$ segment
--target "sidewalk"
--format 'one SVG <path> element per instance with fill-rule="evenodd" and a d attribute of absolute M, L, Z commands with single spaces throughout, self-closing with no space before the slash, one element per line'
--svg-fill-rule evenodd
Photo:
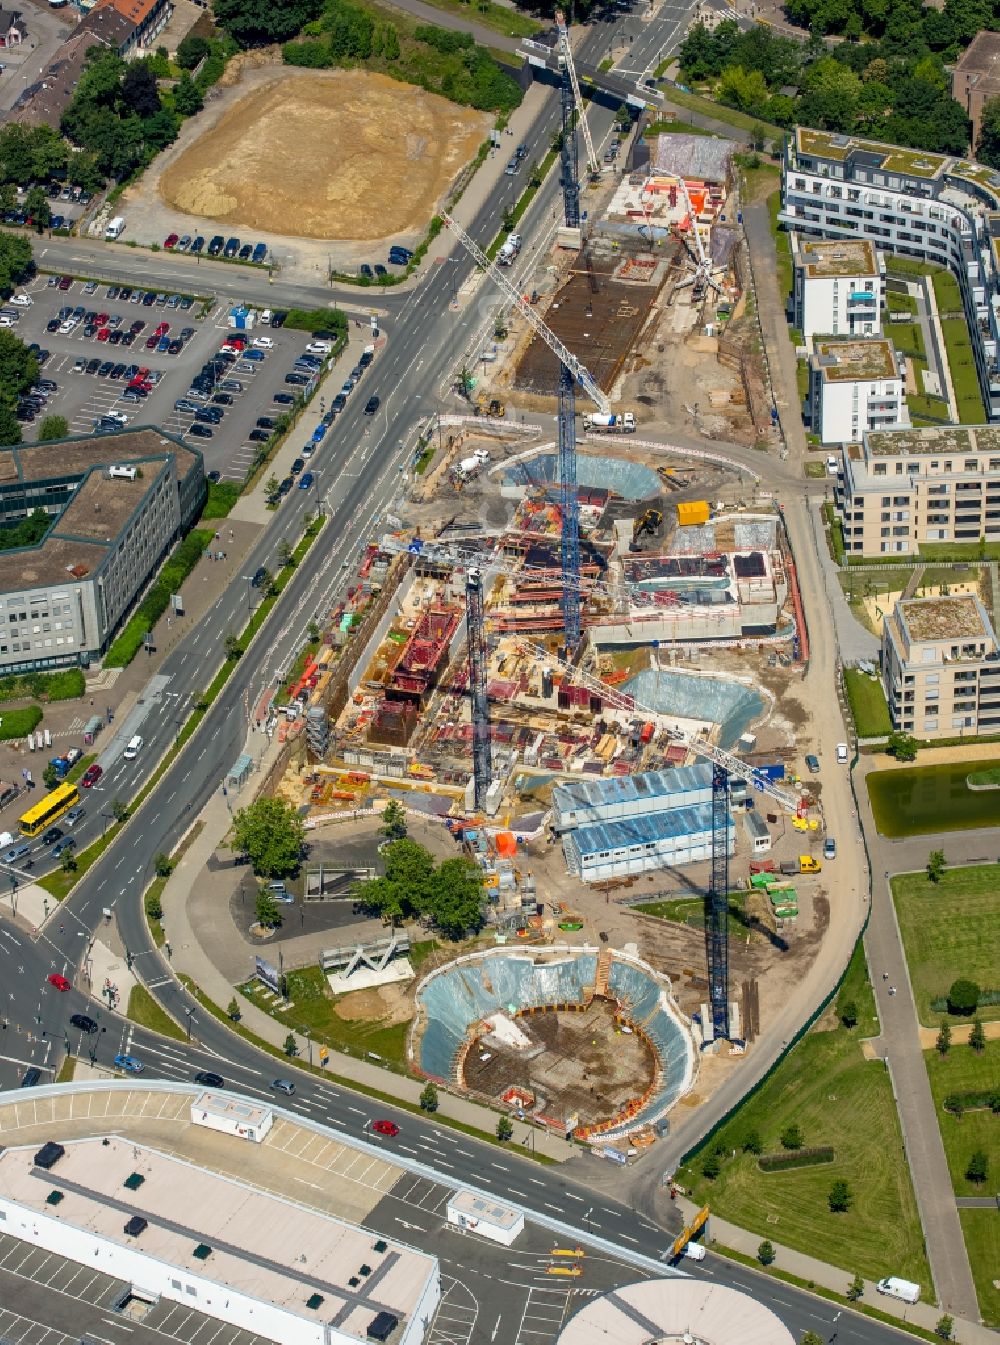
<path fill-rule="evenodd" d="M 199 943 L 187 912 L 195 880 L 227 834 L 231 825 L 230 804 L 234 809 L 251 799 L 256 778 L 252 775 L 242 799 L 215 793 L 199 817 L 204 826 L 169 878 L 162 900 L 172 971 L 189 975 L 203 993 L 224 1010 L 234 995 L 234 988 L 214 966 Z M 330 1049 L 329 1073 L 417 1105 L 423 1082 L 405 1077 Z M 500 1114 L 474 1102 L 455 1097 L 441 1090 L 438 1115 L 493 1134 Z M 239 994 L 235 994 L 241 1010 L 241 1025 L 275 1047 L 283 1048 L 289 1029 Z M 517 1148 L 533 1135 L 532 1149 L 560 1162 L 572 1158 L 577 1148 L 540 1130 L 517 1125 L 509 1148 Z M 259 772 L 267 773 L 282 747 L 274 740 L 262 754 Z M 260 734 L 251 734 L 244 750 L 254 756 L 260 745 Z M 309 1042 L 296 1034 L 300 1058 L 308 1059 Z"/>
<path fill-rule="evenodd" d="M 788 1273 L 803 1281 L 844 1296 L 855 1272 L 831 1266 L 809 1255 L 785 1247 L 769 1237 L 776 1254 L 774 1268 Z M 903 1322 L 909 1322 L 933 1332 L 945 1309 L 921 1302 L 911 1305 L 878 1293 L 874 1281 L 866 1280 L 861 1302 Z M 740 1228 L 712 1214 L 709 1219 L 707 1245 L 714 1242 L 754 1259 L 764 1236 Z M 963 1345 L 996 1345 L 996 1333 L 978 1323 L 956 1317 L 953 1339 Z M 698 1210 L 699 1206 L 679 1195 L 676 1202 L 688 1225 Z M 760 1274 L 768 1274 L 762 1266 Z"/>

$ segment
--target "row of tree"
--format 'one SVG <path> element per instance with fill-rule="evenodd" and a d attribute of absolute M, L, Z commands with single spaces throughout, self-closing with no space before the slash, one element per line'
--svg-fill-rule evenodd
<path fill-rule="evenodd" d="M 854 42 L 864 36 L 900 44 L 909 50 L 912 44 L 922 42 L 932 50 L 948 52 L 947 59 L 954 60 L 979 30 L 1000 28 L 1000 4 L 989 0 L 945 0 L 942 8 L 924 6 L 921 0 L 785 0 L 784 9 L 789 20 L 815 33 L 841 34 Z"/>
<path fill-rule="evenodd" d="M 780 36 L 759 25 L 743 33 L 735 21 L 724 21 L 712 32 L 699 23 L 692 28 L 678 51 L 681 67 L 688 82 L 711 81 L 718 101 L 782 127 L 801 125 L 843 133 L 855 133 L 890 143 L 942 153 L 966 154 L 971 126 L 964 109 L 951 96 L 945 61 L 948 49 L 932 49 L 925 41 L 909 39 L 904 49 L 887 37 L 866 43 L 844 42 L 828 47 L 815 33 L 805 45 Z"/>
<path fill-rule="evenodd" d="M 22 438 L 20 425 L 14 413 L 18 400 L 36 381 L 39 371 L 38 361 L 22 342 L 8 330 L 0 330 L 0 444 L 7 446 L 20 443 Z"/>
<path fill-rule="evenodd" d="M 410 839 L 389 840 L 384 846 L 385 876 L 359 885 L 354 894 L 357 901 L 392 924 L 407 918 L 428 917 L 446 937 L 457 939 L 480 929 L 484 920 L 482 876 L 478 866 L 465 856 L 457 856 L 436 864 L 428 849 Z"/>

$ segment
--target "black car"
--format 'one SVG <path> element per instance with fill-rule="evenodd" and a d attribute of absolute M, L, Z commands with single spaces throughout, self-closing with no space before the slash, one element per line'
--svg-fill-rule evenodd
<path fill-rule="evenodd" d="M 205 439 L 213 437 L 214 432 L 209 426 L 195 422 L 191 425 L 187 432 L 193 437 Z"/>
<path fill-rule="evenodd" d="M 156 293 L 150 291 L 143 294 L 141 303 L 145 307 L 150 307 L 154 305 L 156 300 Z"/>
<path fill-rule="evenodd" d="M 361 276 L 367 279 L 372 280 L 374 277 L 372 266 L 366 263 L 359 266 L 359 272 Z"/>
<path fill-rule="evenodd" d="M 198 254 L 202 252 L 205 246 L 205 239 L 201 236 L 197 236 L 193 241 L 189 250 L 191 253 Z"/>
<path fill-rule="evenodd" d="M 200 1071 L 194 1075 L 194 1081 L 204 1086 L 212 1088 L 221 1088 L 225 1087 L 225 1080 L 219 1075 L 210 1071 Z"/>
<path fill-rule="evenodd" d="M 20 1088 L 26 1088 L 38 1085 L 41 1079 L 41 1074 L 39 1069 L 35 1067 L 30 1067 L 25 1071 L 20 1084 Z"/>
<path fill-rule="evenodd" d="M 378 411 L 380 404 L 380 398 L 376 395 L 372 395 L 368 400 L 364 409 L 364 414 L 369 416 L 373 415 Z"/>
<path fill-rule="evenodd" d="M 302 472 L 305 466 L 304 458 L 298 457 L 293 462 L 289 470 L 292 476 L 297 476 Z"/>
<path fill-rule="evenodd" d="M 338 413 L 346 408 L 346 396 L 342 393 L 338 393 L 332 402 L 331 409 L 333 412 Z"/>
<path fill-rule="evenodd" d="M 199 410 L 195 412 L 195 420 L 210 424 L 217 424 L 221 423 L 223 412 L 221 408 L 210 406 L 197 409 Z"/>
<path fill-rule="evenodd" d="M 266 567 L 262 565 L 255 572 L 251 580 L 251 586 L 255 588 L 261 588 L 267 575 Z"/>
<path fill-rule="evenodd" d="M 98 377 L 108 377 L 111 373 L 114 367 L 113 361 L 107 360 L 100 364 L 99 368 L 97 371 Z"/>
<path fill-rule="evenodd" d="M 283 327 L 289 313 L 285 310 L 275 310 L 271 319 L 271 327 L 274 329 L 279 329 Z"/>
<path fill-rule="evenodd" d="M 216 235 L 211 240 L 208 246 L 208 252 L 210 256 L 215 257 L 222 251 L 225 245 L 225 239 L 220 235 Z"/>
<path fill-rule="evenodd" d="M 206 474 L 206 478 L 209 483 L 218 484 L 221 480 L 221 472 L 217 470 L 211 470 Z"/>
<path fill-rule="evenodd" d="M 239 251 L 239 258 L 243 260 L 250 260 L 253 251 L 253 248 L 251 244 L 244 244 Z"/>
<path fill-rule="evenodd" d="M 98 1025 L 93 1019 L 86 1015 L 77 1013 L 70 1016 L 70 1021 L 71 1025 L 88 1034 L 96 1033 L 98 1029 Z"/>
<path fill-rule="evenodd" d="M 258 428 L 269 430 L 273 429 L 275 425 L 275 419 L 269 416 L 262 416 L 257 419 L 256 424 Z"/>
<path fill-rule="evenodd" d="M 63 837 L 64 833 L 58 826 L 50 826 L 43 834 L 41 838 L 41 844 L 45 846 L 49 846 L 53 845 Z"/>
<path fill-rule="evenodd" d="M 254 429 L 249 433 L 248 438 L 251 442 L 267 442 L 270 436 L 267 431 L 259 429 Z"/>
<path fill-rule="evenodd" d="M 99 358 L 92 358 L 86 363 L 85 372 L 90 375 L 94 375 L 98 373 L 101 367 L 101 362 Z"/>
<path fill-rule="evenodd" d="M 114 381 L 121 380 L 125 372 L 126 366 L 124 363 L 116 363 L 113 367 L 110 373 L 110 378 Z"/>
<path fill-rule="evenodd" d="M 234 404 L 234 397 L 228 393 L 217 393 L 212 398 L 212 402 L 218 405 L 229 406 Z"/>
<path fill-rule="evenodd" d="M 304 386 L 308 384 L 310 380 L 305 374 L 299 373 L 290 373 L 285 376 L 284 381 L 287 385 L 298 386 Z"/>
<path fill-rule="evenodd" d="M 46 331 L 49 333 L 53 333 L 57 332 L 60 325 L 60 319 L 53 317 L 46 325 Z"/>
<path fill-rule="evenodd" d="M 290 474 L 280 482 L 278 496 L 283 497 L 290 492 L 294 485 L 294 480 Z"/>
<path fill-rule="evenodd" d="M 272 400 L 280 405 L 293 405 L 296 399 L 293 394 L 281 392 L 276 392 L 273 396 Z"/>

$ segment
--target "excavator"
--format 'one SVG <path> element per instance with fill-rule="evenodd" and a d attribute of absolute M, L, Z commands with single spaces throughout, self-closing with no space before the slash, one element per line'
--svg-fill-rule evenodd
<path fill-rule="evenodd" d="M 654 508 L 649 508 L 634 520 L 632 541 L 630 547 L 630 551 L 640 551 L 642 547 L 641 538 L 645 536 L 653 537 L 659 530 L 663 522 L 663 514 L 661 510 Z"/>

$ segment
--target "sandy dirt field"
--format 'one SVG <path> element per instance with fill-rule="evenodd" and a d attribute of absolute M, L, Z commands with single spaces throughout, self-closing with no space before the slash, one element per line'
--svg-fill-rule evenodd
<path fill-rule="evenodd" d="M 488 130 L 489 117 L 386 77 L 357 71 L 292 73 L 241 97 L 215 124 L 176 157 L 159 177 L 159 191 L 166 203 L 191 215 L 289 236 L 330 240 L 374 240 L 424 226 L 451 182 L 474 153 Z"/>

